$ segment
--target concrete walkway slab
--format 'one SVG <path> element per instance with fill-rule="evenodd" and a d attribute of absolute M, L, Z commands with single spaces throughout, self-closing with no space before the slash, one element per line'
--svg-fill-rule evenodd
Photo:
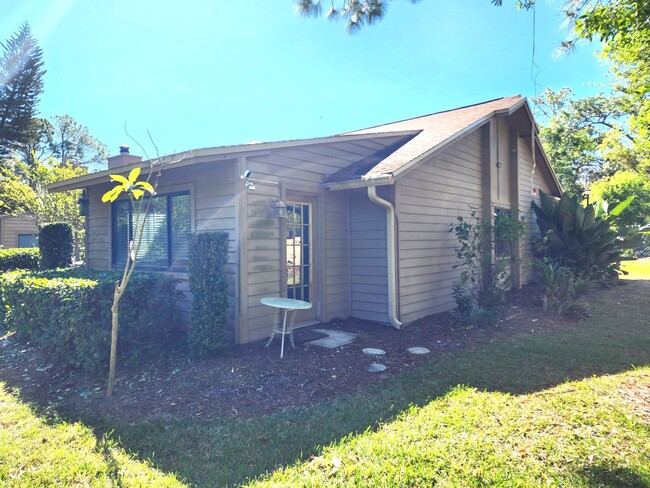
<path fill-rule="evenodd" d="M 309 344 L 327 348 L 330 349 L 334 349 L 352 343 L 356 338 L 358 334 L 326 329 L 314 329 L 315 332 L 326 334 L 326 337 L 311 341 L 309 341 Z"/>

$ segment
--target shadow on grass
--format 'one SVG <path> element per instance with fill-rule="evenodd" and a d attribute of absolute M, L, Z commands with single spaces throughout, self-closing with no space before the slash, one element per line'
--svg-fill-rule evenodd
<path fill-rule="evenodd" d="M 114 439 L 119 439 L 124 448 L 142 458 L 152 460 L 158 469 L 176 473 L 190 483 L 202 486 L 223 486 L 234 485 L 317 454 L 327 445 L 394 419 L 412 405 L 419 406 L 444 395 L 459 384 L 485 390 L 519 394 L 542 390 L 570 380 L 577 380 L 596 375 L 619 373 L 650 362 L 650 337 L 646 320 L 650 313 L 650 303 L 646 298 L 650 292 L 650 281 L 631 282 L 627 285 L 595 293 L 591 304 L 592 316 L 584 322 L 569 328 L 537 332 L 473 349 L 459 350 L 446 357 L 389 379 L 361 394 L 339 398 L 335 403 L 285 411 L 271 416 L 245 420 L 226 418 L 209 421 L 183 419 L 152 421 L 126 425 L 118 419 L 104 418 L 81 419 L 96 431 L 99 439 L 107 433 Z M 607 473 L 605 468 L 590 468 L 583 474 L 601 483 L 611 479 L 614 486 L 634 486 L 633 473 L 623 473 L 618 469 Z M 618 479 L 631 480 L 629 485 L 616 484 Z"/>
<path fill-rule="evenodd" d="M 114 429 L 124 446 L 147 458 L 152 458 L 159 468 L 176 472 L 191 482 L 204 486 L 222 486 L 239 483 L 286 465 L 306 459 L 321 452 L 321 447 L 366 430 L 393 419 L 412 405 L 423 405 L 461 384 L 485 390 L 519 394 L 542 390 L 570 380 L 577 380 L 596 375 L 619 373 L 650 362 L 650 335 L 647 327 L 650 305 L 646 299 L 650 290 L 650 282 L 631 282 L 627 285 L 594 294 L 591 318 L 578 326 L 512 338 L 480 348 L 460 350 L 445 358 L 387 380 L 363 394 L 340 398 L 335 403 L 288 411 L 259 419 L 239 420 L 150 422 L 133 426 L 120 426 L 118 422 L 106 419 L 90 420 L 99 430 Z"/>
<path fill-rule="evenodd" d="M 589 486 L 596 486 L 606 488 L 650 488 L 650 483 L 638 474 L 628 468 L 617 466 L 618 467 L 600 466 L 590 466 L 583 469 L 578 474 L 585 478 Z"/>

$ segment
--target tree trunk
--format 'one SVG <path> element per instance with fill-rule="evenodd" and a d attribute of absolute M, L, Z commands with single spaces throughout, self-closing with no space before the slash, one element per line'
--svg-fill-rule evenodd
<path fill-rule="evenodd" d="M 119 323 L 118 319 L 119 309 L 119 300 L 121 296 L 120 284 L 116 283 L 115 287 L 113 303 L 111 308 L 112 316 L 111 344 L 109 368 L 108 383 L 106 397 L 109 398 L 112 396 L 114 388 L 116 371 L 116 359 Z"/>

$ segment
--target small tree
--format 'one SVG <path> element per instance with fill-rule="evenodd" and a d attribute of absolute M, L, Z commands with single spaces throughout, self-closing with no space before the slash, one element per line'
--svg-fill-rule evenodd
<path fill-rule="evenodd" d="M 114 203 L 123 193 L 129 198 L 134 210 L 133 238 L 129 246 L 129 255 L 126 259 L 121 279 L 115 283 L 111 312 L 112 316 L 111 343 L 107 392 L 107 397 L 111 397 L 113 393 L 115 380 L 119 321 L 119 303 L 134 272 L 146 225 L 152 200 L 152 198 L 143 198 L 147 194 L 151 197 L 155 195 L 159 180 L 163 170 L 168 165 L 181 161 L 192 153 L 185 153 L 180 159 L 164 161 L 159 157 L 150 160 L 149 171 L 147 177 L 144 181 L 138 181 L 141 172 L 141 168 L 133 168 L 127 177 L 115 174 L 110 176 L 111 181 L 119 183 L 115 187 L 104 194 L 101 202 L 108 203 Z M 154 171 L 157 165 L 159 170 Z"/>
<path fill-rule="evenodd" d="M 450 224 L 450 232 L 454 232 L 460 245 L 455 250 L 460 262 L 451 268 L 461 270 L 459 281 L 454 283 L 453 294 L 457 305 L 456 312 L 460 322 L 478 327 L 482 323 L 494 325 L 498 317 L 498 307 L 510 285 L 510 277 L 507 270 L 510 260 L 496 257 L 496 243 L 507 244 L 510 250 L 525 233 L 525 224 L 517 214 L 502 214 L 494 224 L 491 220 L 484 220 L 477 216 L 476 211 L 472 211 L 471 216 L 472 221 L 468 221 L 459 215 L 456 224 Z"/>
<path fill-rule="evenodd" d="M 134 168 L 129 174 L 128 178 L 120 175 L 110 175 L 111 181 L 120 183 L 102 196 L 103 203 L 113 202 L 121 195 L 125 193 L 131 201 L 135 212 L 135 218 L 134 241 L 131 241 L 129 248 L 130 252 L 125 264 L 121 279 L 115 283 L 115 287 L 111 309 L 112 317 L 110 358 L 109 363 L 109 372 L 107 390 L 107 397 L 111 397 L 113 393 L 115 380 L 119 319 L 119 303 L 125 291 L 129 281 L 134 271 L 146 221 L 152 198 L 144 199 L 145 192 L 153 197 L 162 169 L 162 164 L 156 176 L 154 186 L 150 182 L 155 168 L 152 161 L 147 179 L 143 181 L 137 181 L 141 172 L 141 168 Z"/>

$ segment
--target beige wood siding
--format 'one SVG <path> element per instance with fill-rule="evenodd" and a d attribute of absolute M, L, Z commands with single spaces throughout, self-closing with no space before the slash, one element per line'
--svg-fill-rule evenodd
<path fill-rule="evenodd" d="M 468 219 L 472 209 L 479 210 L 481 205 L 481 149 L 480 130 L 475 130 L 417 167 L 399 180 L 396 185 L 396 206 L 398 214 L 399 236 L 399 277 L 400 319 L 404 322 L 412 321 L 427 315 L 451 309 L 455 306 L 452 294 L 452 284 L 458 277 L 458 271 L 451 268 L 457 261 L 454 249 L 457 243 L 454 234 L 449 232 L 449 224 L 454 223 L 459 214 Z"/>
<path fill-rule="evenodd" d="M 546 193 L 550 193 L 550 187 L 548 183 L 542 175 L 539 166 L 535 167 L 535 172 L 533 175 L 533 164 L 530 140 L 530 137 L 519 139 L 519 165 L 520 191 L 519 208 L 522 215 L 525 215 L 528 223 L 529 232 L 522 240 L 520 244 L 521 254 L 521 268 L 522 284 L 529 283 L 533 278 L 533 270 L 531 265 L 532 253 L 532 235 L 539 235 L 539 229 L 536 223 L 535 215 L 532 209 L 532 202 L 534 201 L 539 204 L 539 195 L 533 195 L 533 188 L 540 189 Z"/>
<path fill-rule="evenodd" d="M 509 174 L 510 169 L 509 146 L 509 127 L 506 121 L 501 118 L 495 119 L 496 129 L 496 142 L 494 150 L 494 155 L 496 159 L 495 166 L 491 172 L 492 203 L 493 207 L 511 209 Z"/>
<path fill-rule="evenodd" d="M 324 271 L 324 298 L 325 304 L 323 320 L 324 322 L 337 318 L 345 318 L 351 315 L 350 308 L 350 271 L 349 248 L 349 211 L 350 201 L 348 192 L 328 192 L 324 193 L 325 209 L 324 240 L 325 244 L 324 255 L 325 260 Z"/>
<path fill-rule="evenodd" d="M 230 235 L 230 252 L 227 269 L 227 279 L 230 290 L 229 311 L 230 330 L 234 330 L 235 306 L 237 232 L 235 226 L 234 168 L 232 161 L 222 161 L 213 163 L 205 163 L 188 168 L 168 168 L 161 177 L 158 192 L 160 194 L 179 191 L 189 191 L 192 198 L 192 229 L 197 232 L 208 231 L 227 231 Z M 101 197 L 112 185 L 108 183 L 88 188 L 89 204 L 87 247 L 87 258 L 88 266 L 93 269 L 110 269 L 112 265 L 111 206 L 101 202 Z M 190 296 L 187 273 L 172 273 L 179 281 L 178 289 L 184 293 L 185 297 L 177 306 L 182 323 L 189 323 Z"/>
<path fill-rule="evenodd" d="M 5 248 L 15 248 L 19 246 L 19 235 L 38 235 L 38 230 L 36 226 L 33 222 L 25 220 L 13 216 L 5 215 L 0 217 L 0 244 Z"/>
<path fill-rule="evenodd" d="M 350 192 L 350 271 L 351 301 L 351 315 L 357 318 L 385 323 L 389 323 L 388 310 L 387 247 L 386 214 L 385 209 L 370 201 L 365 188 Z"/>
<path fill-rule="evenodd" d="M 307 147 L 298 149 L 278 150 L 263 156 L 247 157 L 246 168 L 252 172 L 252 179 L 280 182 L 281 186 L 255 182 L 255 190 L 246 194 L 246 228 L 242 230 L 248 248 L 246 262 L 242 264 L 242 306 L 245 319 L 242 332 L 242 342 L 258 340 L 269 336 L 274 318 L 274 310 L 260 304 L 260 299 L 265 296 L 286 296 L 286 271 L 285 267 L 286 251 L 283 247 L 286 229 L 286 220 L 274 216 L 271 207 L 271 202 L 281 196 L 285 202 L 291 194 L 291 199 L 303 197 L 315 200 L 313 238 L 315 247 L 313 301 L 317 320 L 324 322 L 336 317 L 349 317 L 350 305 L 348 230 L 348 192 L 323 190 L 322 184 L 329 175 L 347 166 L 358 157 L 353 153 L 347 153 L 342 146 L 338 148 Z"/>

